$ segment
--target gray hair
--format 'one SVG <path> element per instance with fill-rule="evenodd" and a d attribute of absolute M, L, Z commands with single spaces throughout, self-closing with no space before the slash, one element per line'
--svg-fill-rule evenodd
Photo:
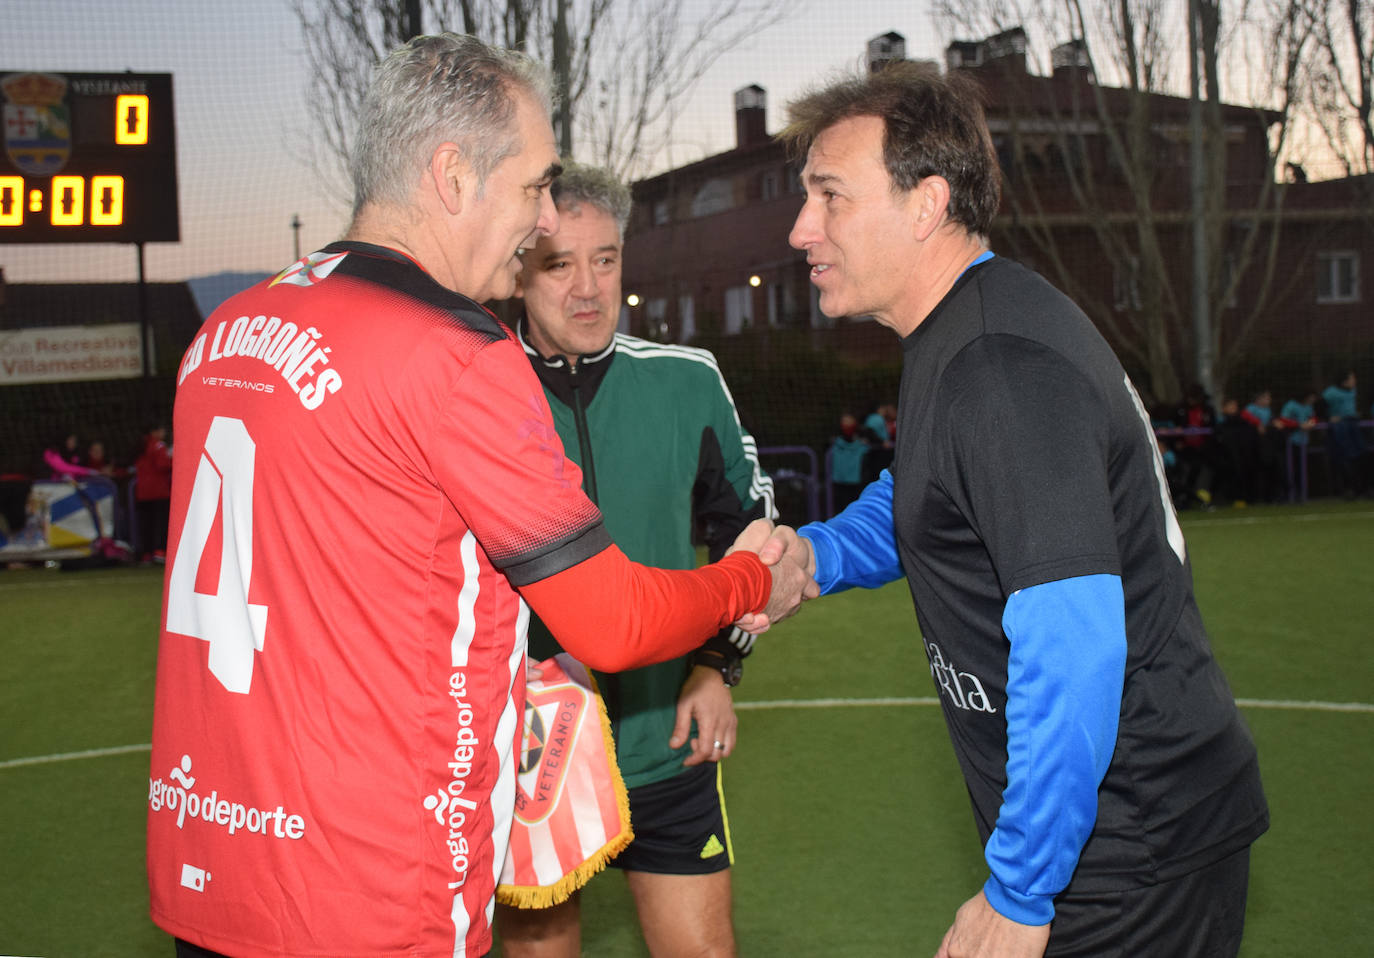
<path fill-rule="evenodd" d="M 371 202 L 404 207 L 410 199 L 417 180 L 440 143 L 455 142 L 477 174 L 479 191 L 498 164 L 521 149 L 514 121 L 517 92 L 524 91 L 548 112 L 552 112 L 552 86 L 548 71 L 525 55 L 490 46 L 471 36 L 446 32 L 440 35 L 416 37 L 392 52 L 374 68 L 372 82 L 360 108 L 357 130 L 349 163 L 354 189 L 354 216 Z"/>
<path fill-rule="evenodd" d="M 565 161 L 562 173 L 552 184 L 551 195 L 560 212 L 574 212 L 584 204 L 592 206 L 611 216 L 616 222 L 620 237 L 623 241 L 632 206 L 631 190 L 611 170 Z"/>

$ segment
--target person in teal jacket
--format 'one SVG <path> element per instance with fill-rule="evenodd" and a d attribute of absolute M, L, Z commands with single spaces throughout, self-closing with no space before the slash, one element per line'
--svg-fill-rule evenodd
<path fill-rule="evenodd" d="M 1327 441 L 1335 491 L 1350 499 L 1364 495 L 1367 491 L 1368 479 L 1367 447 L 1360 430 L 1356 389 L 1357 376 L 1354 370 L 1348 370 L 1339 381 L 1327 387 L 1322 395 L 1327 407 L 1328 428 Z"/>
<path fill-rule="evenodd" d="M 631 559 L 666 568 L 692 568 L 698 563 L 692 532 L 697 529 L 713 557 L 721 555 L 750 520 L 776 517 L 772 481 L 760 469 L 755 441 L 743 428 L 715 358 L 706 350 L 648 341 L 619 333 L 623 236 L 631 205 L 630 190 L 604 170 L 569 163 L 551 189 L 561 218 L 558 231 L 524 252 L 519 290 L 526 312 L 516 329 L 545 391 L 566 452 L 582 469 L 584 491 L 601 508 L 609 534 Z M 733 855 L 725 814 L 719 763 L 735 745 L 736 721 L 730 696 L 753 637 L 734 628 L 709 637 L 692 657 L 614 675 L 596 674 L 612 724 L 618 762 L 627 787 L 635 840 L 610 863 L 625 873 L 651 955 L 733 956 L 730 871 Z M 577 895 L 560 905 L 536 910 L 498 906 L 497 920 L 506 957 L 579 955 L 581 909 Z M 530 660 L 541 661 L 559 648 L 537 621 L 530 627 Z"/>

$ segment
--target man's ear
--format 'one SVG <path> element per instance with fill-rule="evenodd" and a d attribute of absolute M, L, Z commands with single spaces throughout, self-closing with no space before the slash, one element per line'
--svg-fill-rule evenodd
<path fill-rule="evenodd" d="M 948 207 L 950 198 L 950 186 L 943 176 L 931 175 L 921 179 L 913 191 L 914 195 L 913 223 L 917 240 L 925 241 L 947 220 Z"/>
<path fill-rule="evenodd" d="M 438 200 L 449 214 L 456 215 L 462 212 L 468 200 L 475 195 L 475 179 L 470 165 L 457 145 L 451 142 L 444 142 L 436 148 L 427 171 L 427 176 Z"/>
<path fill-rule="evenodd" d="M 528 264 L 522 259 L 522 269 L 516 276 L 513 297 L 517 299 L 523 299 L 523 278 L 525 270 L 530 268 Z"/>

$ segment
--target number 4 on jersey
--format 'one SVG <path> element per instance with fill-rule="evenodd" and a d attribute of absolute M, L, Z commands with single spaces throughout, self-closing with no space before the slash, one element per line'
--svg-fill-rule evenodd
<path fill-rule="evenodd" d="M 252 605 L 247 601 L 251 579 L 254 464 L 256 446 L 241 420 L 216 416 L 207 435 L 173 563 L 168 589 L 167 631 L 193 637 L 209 642 L 208 668 L 229 692 L 248 694 L 252 678 L 255 652 L 263 649 L 268 607 L 264 605 Z M 218 514 L 221 518 L 222 538 L 218 583 L 214 595 L 194 591 L 199 569 Z"/>

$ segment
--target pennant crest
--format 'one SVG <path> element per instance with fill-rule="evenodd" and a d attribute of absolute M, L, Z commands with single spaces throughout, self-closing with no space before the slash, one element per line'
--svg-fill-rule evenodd
<path fill-rule="evenodd" d="M 557 684 L 528 690 L 525 713 L 525 732 L 515 806 L 515 816 L 528 825 L 544 821 L 557 805 L 562 794 L 581 724 L 582 713 L 588 708 L 588 693 L 572 681 Z"/>

